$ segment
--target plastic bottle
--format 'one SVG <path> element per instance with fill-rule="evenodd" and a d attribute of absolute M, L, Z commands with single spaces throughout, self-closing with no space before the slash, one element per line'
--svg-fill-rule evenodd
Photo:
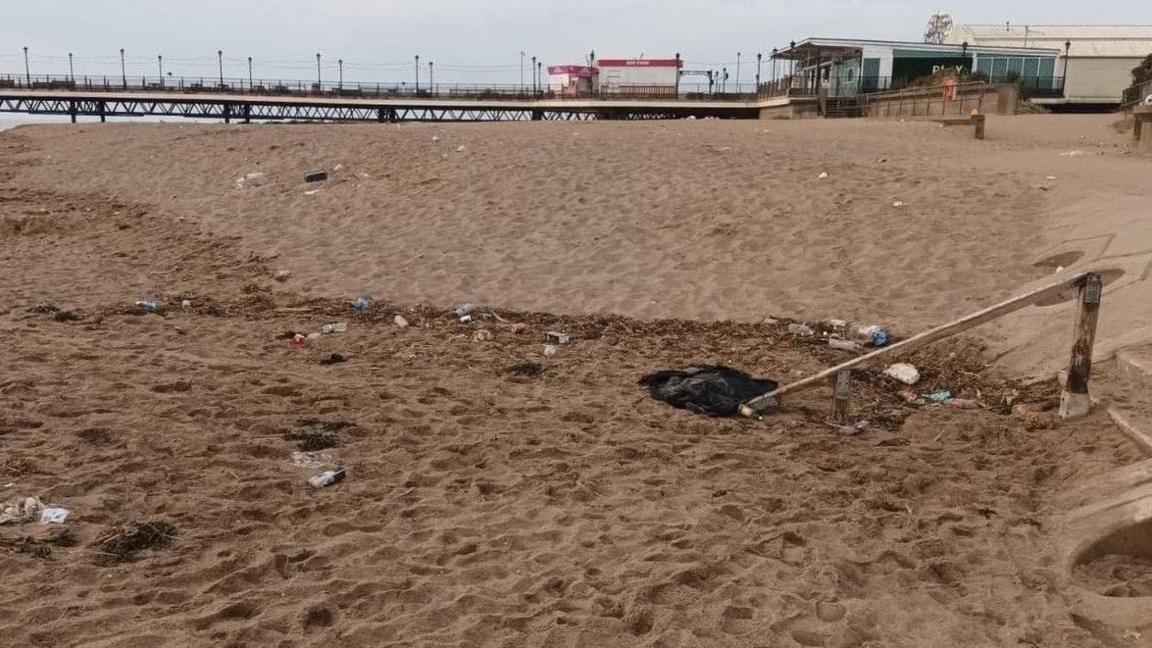
<path fill-rule="evenodd" d="M 136 307 L 149 312 L 157 312 L 158 308 L 157 301 L 153 298 L 146 298 L 144 299 L 135 301 L 134 303 Z"/>
<path fill-rule="evenodd" d="M 362 313 L 369 309 L 374 304 L 374 300 L 369 296 L 365 295 L 360 297 L 359 297 L 354 301 L 349 304 L 354 311 Z"/>
<path fill-rule="evenodd" d="M 344 480 L 346 476 L 345 468 L 337 468 L 339 469 L 326 471 L 310 478 L 309 483 L 316 488 L 322 488 L 339 482 Z"/>

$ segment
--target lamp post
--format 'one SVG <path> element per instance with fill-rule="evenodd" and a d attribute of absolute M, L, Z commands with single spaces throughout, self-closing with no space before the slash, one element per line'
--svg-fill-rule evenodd
<path fill-rule="evenodd" d="M 790 50 L 789 54 L 790 60 L 790 68 L 789 77 L 795 77 L 795 60 L 793 57 L 795 56 L 794 52 L 796 44 L 794 40 L 790 42 Z"/>
<path fill-rule="evenodd" d="M 125 52 L 124 48 L 120 48 L 120 53 L 122 72 L 122 81 L 123 89 L 127 89 L 126 73 L 125 58 Z"/>
<path fill-rule="evenodd" d="M 525 90 L 524 79 L 524 69 L 525 57 L 526 53 L 524 51 L 520 51 L 520 89 L 521 93 Z"/>
<path fill-rule="evenodd" d="M 741 52 L 738 51 L 736 55 L 736 65 L 735 82 L 736 92 L 739 92 L 740 76 Z"/>
<path fill-rule="evenodd" d="M 31 87 L 30 70 L 28 54 L 28 47 L 24 45 L 23 50 L 25 63 L 26 73 L 26 81 L 29 88 Z"/>
<path fill-rule="evenodd" d="M 224 86 L 224 81 L 222 63 L 222 50 L 218 50 L 218 59 L 219 81 L 219 85 L 222 90 Z"/>
<path fill-rule="evenodd" d="M 342 90 L 343 78 L 343 61 L 341 57 L 338 61 L 338 89 Z"/>
<path fill-rule="evenodd" d="M 535 94 L 537 90 L 536 85 L 536 80 L 535 73 L 537 61 L 537 57 L 532 55 L 531 59 L 532 63 L 532 68 L 531 68 L 533 75 L 533 94 Z"/>
<path fill-rule="evenodd" d="M 536 77 L 536 81 L 538 93 L 543 93 L 542 76 L 542 60 L 537 63 Z"/>
<path fill-rule="evenodd" d="M 157 55 L 158 63 L 158 72 L 160 80 L 160 85 L 163 86 L 163 74 L 162 59 L 162 55 Z"/>
<path fill-rule="evenodd" d="M 321 54 L 317 52 L 316 56 L 317 68 L 317 91 L 319 91 L 322 85 L 321 64 Z"/>
<path fill-rule="evenodd" d="M 778 48 L 773 48 L 772 53 L 772 70 L 771 74 L 773 83 L 777 82 L 777 61 L 776 57 L 778 52 Z"/>
<path fill-rule="evenodd" d="M 757 60 L 757 69 L 755 83 L 756 86 L 755 91 L 759 93 L 761 82 L 762 53 L 758 52 L 756 56 Z"/>
<path fill-rule="evenodd" d="M 75 80 L 73 64 L 73 55 L 70 51 L 68 55 L 69 63 L 69 68 L 70 74 L 69 72 L 70 79 L 74 84 Z"/>
<path fill-rule="evenodd" d="M 250 55 L 247 60 L 248 64 L 249 80 L 249 89 L 250 91 L 254 88 L 253 77 L 253 60 Z"/>
<path fill-rule="evenodd" d="M 418 94 L 420 90 L 419 85 L 419 55 L 415 55 L 415 93 Z"/>
<path fill-rule="evenodd" d="M 429 72 L 429 77 L 428 81 L 429 91 L 435 93 L 434 84 L 434 72 L 433 68 L 434 64 L 432 60 L 428 62 Z"/>

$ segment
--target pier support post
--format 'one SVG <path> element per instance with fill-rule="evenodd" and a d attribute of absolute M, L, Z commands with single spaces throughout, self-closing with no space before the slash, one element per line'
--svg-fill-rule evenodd
<path fill-rule="evenodd" d="M 984 140 L 985 138 L 986 115 L 980 114 L 973 114 L 972 118 L 974 125 L 974 137 L 978 140 Z"/>
<path fill-rule="evenodd" d="M 1087 415 L 1090 409 L 1089 382 L 1094 342 L 1103 286 L 1101 276 L 1096 273 L 1089 273 L 1084 279 L 1079 288 L 1078 309 L 1074 340 L 1066 383 L 1061 395 L 1059 411 L 1060 417 L 1066 419 Z"/>
<path fill-rule="evenodd" d="M 531 113 L 531 121 L 541 121 L 544 119 L 544 115 L 543 111 L 537 110 L 533 110 Z"/>
<path fill-rule="evenodd" d="M 222 109 L 223 107 L 223 118 L 225 124 L 229 124 L 231 120 L 231 110 L 232 106 L 228 103 L 224 103 Z"/>
<path fill-rule="evenodd" d="M 100 119 L 101 123 L 106 123 L 106 102 L 102 101 L 97 102 Z"/>
<path fill-rule="evenodd" d="M 851 373 L 849 368 L 838 371 L 834 379 L 834 388 L 833 417 L 834 421 L 840 425 L 846 425 L 850 423 L 850 407 Z"/>
<path fill-rule="evenodd" d="M 77 106 L 75 100 L 69 102 L 69 112 L 71 120 L 73 124 L 77 123 Z"/>
<path fill-rule="evenodd" d="M 386 111 L 382 108 L 377 108 L 377 122 L 386 122 Z"/>
<path fill-rule="evenodd" d="M 252 122 L 250 121 L 251 105 L 249 104 L 244 104 L 242 108 L 242 113 L 245 124 L 249 124 Z"/>

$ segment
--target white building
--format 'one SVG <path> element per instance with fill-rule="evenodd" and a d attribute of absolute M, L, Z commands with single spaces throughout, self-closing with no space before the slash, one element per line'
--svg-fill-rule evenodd
<path fill-rule="evenodd" d="M 594 64 L 599 70 L 599 85 L 601 93 L 612 94 L 659 96 L 674 96 L 678 92 L 680 71 L 682 60 L 678 58 L 670 59 L 598 59 Z"/>
<path fill-rule="evenodd" d="M 945 40 L 953 45 L 966 43 L 970 46 L 986 46 L 1044 48 L 1058 49 L 1060 53 L 1055 73 L 1059 77 L 1065 77 L 1064 98 L 1034 99 L 1038 103 L 1112 106 L 1120 103 L 1123 91 L 1132 84 L 1130 71 L 1152 52 L 1152 25 L 1020 25 L 1006 23 L 995 25 L 956 25 Z"/>

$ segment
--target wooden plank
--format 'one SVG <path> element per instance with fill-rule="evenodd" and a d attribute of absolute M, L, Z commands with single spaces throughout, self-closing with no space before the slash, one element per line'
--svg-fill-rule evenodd
<path fill-rule="evenodd" d="M 834 395 L 833 420 L 840 425 L 849 425 L 851 416 L 850 409 L 851 369 L 845 369 L 838 372 L 834 380 Z"/>
<path fill-rule="evenodd" d="M 887 359 L 902 353 L 907 353 L 928 344 L 954 335 L 1029 306 L 1043 299 L 1084 281 L 1088 273 L 1078 273 L 1058 282 L 1009 299 L 987 308 L 921 333 L 902 341 L 869 353 L 781 387 L 774 391 L 747 402 L 743 411 L 758 412 L 773 406 L 779 396 L 826 380 L 843 370 L 865 365 L 881 359 Z"/>
<path fill-rule="evenodd" d="M 985 140 L 985 134 L 986 116 L 981 114 L 976 114 L 971 117 L 973 122 L 975 131 L 974 134 L 975 139 L 980 140 Z"/>
<path fill-rule="evenodd" d="M 1090 409 L 1090 400 L 1088 387 L 1091 369 L 1091 361 L 1103 286 L 1101 276 L 1095 273 L 1090 273 L 1086 277 L 1079 291 L 1079 306 L 1075 332 L 1075 338 L 1071 354 L 1067 380 L 1061 396 L 1059 414 L 1061 418 L 1074 418 L 1086 415 Z"/>

